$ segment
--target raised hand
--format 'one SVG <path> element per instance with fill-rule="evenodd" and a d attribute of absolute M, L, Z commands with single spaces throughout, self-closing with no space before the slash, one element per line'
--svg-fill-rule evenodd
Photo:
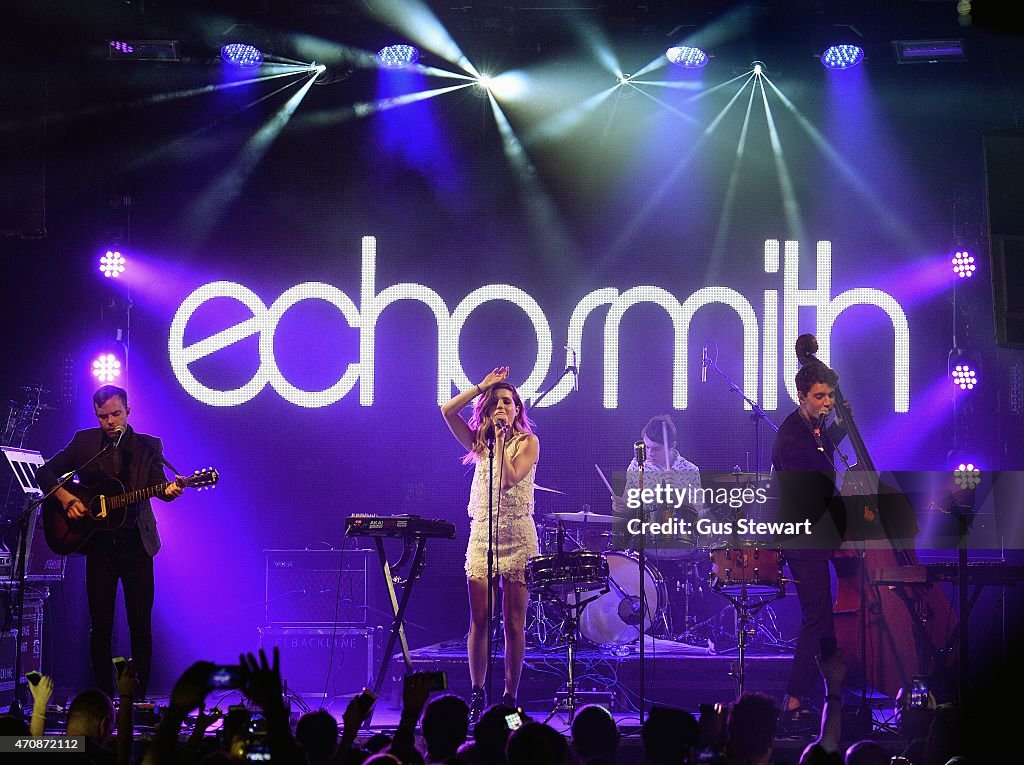
<path fill-rule="evenodd" d="M 187 713 L 187 712 L 197 708 L 203 703 L 209 691 L 208 681 L 210 673 L 215 666 L 209 661 L 198 661 L 185 670 L 174 686 L 170 699 L 170 706 Z"/>
<path fill-rule="evenodd" d="M 117 678 L 117 689 L 119 698 L 133 698 L 139 686 L 139 677 L 132 660 L 129 659 L 120 672 Z"/>
<path fill-rule="evenodd" d="M 283 704 L 283 685 L 279 669 L 280 664 L 279 649 L 274 646 L 272 662 L 268 662 L 265 651 L 260 648 L 258 658 L 250 653 L 241 655 L 240 662 L 244 681 L 243 686 L 243 692 L 251 700 L 265 710 L 270 706 Z"/>
<path fill-rule="evenodd" d="M 45 711 L 47 705 L 52 695 L 53 689 L 53 680 L 51 676 L 45 675 L 41 675 L 39 681 L 33 686 L 30 682 L 28 686 L 34 702 L 34 709 Z"/>
<path fill-rule="evenodd" d="M 509 376 L 509 366 L 504 366 L 502 367 L 496 367 L 491 373 L 490 372 L 480 384 L 481 390 L 486 390 L 495 384 L 504 380 Z"/>

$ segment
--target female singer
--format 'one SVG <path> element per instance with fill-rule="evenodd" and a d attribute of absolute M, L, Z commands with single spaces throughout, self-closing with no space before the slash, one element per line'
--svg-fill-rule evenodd
<path fill-rule="evenodd" d="M 505 686 L 502 703 L 515 707 L 525 650 L 525 625 L 529 594 L 525 582 L 527 560 L 539 554 L 538 538 L 532 515 L 534 510 L 534 477 L 539 454 L 539 442 L 525 413 L 521 398 L 513 385 L 505 381 L 509 374 L 508 367 L 498 367 L 474 388 L 457 395 L 442 406 L 442 415 L 456 439 L 468 450 L 463 463 L 475 465 L 468 507 L 471 524 L 465 565 L 471 614 L 467 649 L 472 691 L 470 702 L 471 717 L 475 722 L 485 706 L 484 684 L 487 664 L 489 508 L 493 514 L 493 532 L 492 584 L 501 583 L 505 649 Z M 476 402 L 468 424 L 459 412 L 475 398 Z M 490 469 L 489 446 L 493 443 L 493 476 Z M 488 502 L 488 488 L 493 478 L 493 499 Z"/>

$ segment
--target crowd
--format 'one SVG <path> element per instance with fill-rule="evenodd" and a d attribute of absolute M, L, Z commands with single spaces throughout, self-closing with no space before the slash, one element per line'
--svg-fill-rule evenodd
<path fill-rule="evenodd" d="M 239 685 L 249 704 L 231 707 L 226 714 L 205 708 L 216 666 L 203 660 L 191 665 L 176 682 L 153 738 L 141 748 L 134 741 L 133 703 L 140 679 L 130 661 L 117 677 L 117 704 L 104 692 L 94 688 L 80 693 L 68 705 L 63 735 L 85 737 L 85 751 L 62 760 L 121 765 L 183 765 L 263 761 L 307 765 L 361 765 L 366 762 L 393 765 L 609 765 L 631 762 L 622 751 L 620 732 L 609 710 L 592 703 L 577 710 L 568 737 L 546 723 L 535 721 L 515 707 L 500 703 L 488 707 L 472 727 L 469 704 L 462 698 L 447 692 L 431 697 L 431 673 L 413 673 L 405 678 L 400 721 L 392 734 L 378 733 L 359 741 L 359 732 L 373 712 L 373 694 L 359 694 L 347 704 L 340 723 L 324 709 L 304 713 L 293 728 L 276 650 L 270 658 L 263 652 L 241 655 Z M 773 765 L 781 711 L 775 699 L 761 692 L 745 692 L 731 704 L 702 706 L 699 718 L 685 709 L 657 705 L 650 708 L 641 729 L 643 759 L 635 765 Z M 799 765 L 890 765 L 891 754 L 877 742 L 866 738 L 841 749 L 841 690 L 846 667 L 841 651 L 818 663 L 826 693 L 819 732 L 800 754 Z M 908 765 L 966 765 L 962 722 L 955 705 L 932 706 L 927 717 L 919 720 L 917 733 L 895 762 Z M 53 690 L 52 679 L 44 675 L 30 687 L 34 702 L 30 721 L 10 715 L 0 717 L 0 735 L 37 736 L 56 733 L 45 719 Z M 219 731 L 209 731 L 220 720 Z"/>

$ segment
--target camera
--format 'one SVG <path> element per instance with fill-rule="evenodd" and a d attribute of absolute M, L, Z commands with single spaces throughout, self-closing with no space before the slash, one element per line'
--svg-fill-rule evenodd
<path fill-rule="evenodd" d="M 112 658 L 112 663 L 115 670 L 116 677 L 119 679 L 125 668 L 127 664 L 126 658 L 122 656 Z"/>
<path fill-rule="evenodd" d="M 523 723 L 522 715 L 518 712 L 519 711 L 505 715 L 505 723 L 508 730 L 513 731 L 521 727 Z"/>
<path fill-rule="evenodd" d="M 928 701 L 928 695 L 927 678 L 924 676 L 913 676 L 909 699 L 909 707 L 923 708 L 927 707 Z"/>
<path fill-rule="evenodd" d="M 24 677 L 32 686 L 38 685 L 41 679 L 42 675 L 37 671 L 32 670 L 26 673 Z"/>
<path fill-rule="evenodd" d="M 432 693 L 447 690 L 448 686 L 446 672 L 442 671 L 424 671 L 422 672 L 415 672 L 405 676 L 404 682 L 407 688 L 409 684 L 411 684 L 414 678 L 425 677 L 428 692 Z"/>
<path fill-rule="evenodd" d="M 363 688 L 362 692 L 359 694 L 358 699 L 359 706 L 365 716 L 368 712 L 377 699 L 377 694 L 367 688 Z"/>
<path fill-rule="evenodd" d="M 728 761 L 724 749 L 723 745 L 716 745 L 712 746 L 707 746 L 700 748 L 697 752 L 696 763 L 699 765 L 723 765 Z"/>
<path fill-rule="evenodd" d="M 207 686 L 212 690 L 229 690 L 241 688 L 243 684 L 243 677 L 240 665 L 219 665 L 214 667 L 210 671 L 207 682 Z"/>

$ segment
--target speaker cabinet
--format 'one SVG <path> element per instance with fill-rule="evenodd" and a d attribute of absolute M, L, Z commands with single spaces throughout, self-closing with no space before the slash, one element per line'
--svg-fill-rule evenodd
<path fill-rule="evenodd" d="M 266 562 L 266 624 L 270 626 L 287 627 L 364 626 L 367 622 L 367 558 L 369 550 L 265 550 Z"/>

